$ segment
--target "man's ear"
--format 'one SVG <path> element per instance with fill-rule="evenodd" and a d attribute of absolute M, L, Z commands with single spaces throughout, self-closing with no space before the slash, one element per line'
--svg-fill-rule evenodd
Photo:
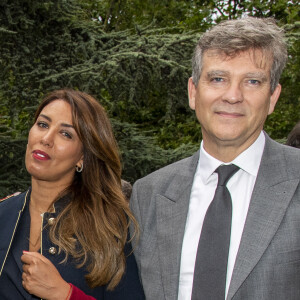
<path fill-rule="evenodd" d="M 269 115 L 274 111 L 275 107 L 276 104 L 279 98 L 281 91 L 281 86 L 282 85 L 278 84 L 271 96 L 270 99 L 270 104 L 268 114 Z"/>
<path fill-rule="evenodd" d="M 188 91 L 189 101 L 189 105 L 191 109 L 195 110 L 195 105 L 196 91 L 196 87 L 193 82 L 192 77 L 190 77 L 188 81 Z"/>

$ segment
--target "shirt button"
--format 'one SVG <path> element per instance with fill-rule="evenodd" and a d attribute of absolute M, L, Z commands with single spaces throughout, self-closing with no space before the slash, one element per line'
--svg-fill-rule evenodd
<path fill-rule="evenodd" d="M 54 224 L 55 220 L 56 219 L 52 217 L 48 219 L 48 225 L 52 226 Z"/>
<path fill-rule="evenodd" d="M 50 254 L 55 255 L 57 251 L 55 247 L 50 247 L 48 251 Z"/>

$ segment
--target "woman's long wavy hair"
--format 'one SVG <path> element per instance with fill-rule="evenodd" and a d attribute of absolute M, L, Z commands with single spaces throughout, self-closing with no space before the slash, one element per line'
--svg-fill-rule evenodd
<path fill-rule="evenodd" d="M 60 250 L 66 253 L 65 261 L 69 255 L 78 260 L 78 267 L 87 266 L 86 280 L 90 287 L 94 287 L 107 284 L 111 291 L 120 281 L 125 269 L 125 258 L 124 249 L 127 239 L 129 223 L 133 222 L 137 229 L 137 224 L 129 208 L 121 189 L 121 166 L 117 144 L 108 118 L 103 107 L 91 96 L 82 92 L 66 89 L 52 92 L 44 98 L 36 112 L 35 121 L 45 106 L 56 100 L 63 100 L 70 104 L 72 111 L 72 117 L 73 125 L 83 145 L 83 172 L 75 173 L 73 181 L 70 186 L 59 195 L 58 199 L 65 196 L 71 199 L 58 215 L 55 224 L 50 230 L 50 240 L 58 246 Z"/>

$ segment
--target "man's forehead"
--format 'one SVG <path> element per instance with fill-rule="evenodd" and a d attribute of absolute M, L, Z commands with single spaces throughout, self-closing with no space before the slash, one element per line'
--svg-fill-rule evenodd
<path fill-rule="evenodd" d="M 229 61 L 237 57 L 242 56 L 248 59 L 258 68 L 265 71 L 270 71 L 273 59 L 271 54 L 269 51 L 265 51 L 261 49 L 250 49 L 243 51 L 237 51 L 233 52 L 233 51 L 228 53 L 222 50 L 218 49 L 209 49 L 204 52 L 203 59 L 203 66 L 209 59 L 210 63 L 213 59 L 224 61 Z"/>

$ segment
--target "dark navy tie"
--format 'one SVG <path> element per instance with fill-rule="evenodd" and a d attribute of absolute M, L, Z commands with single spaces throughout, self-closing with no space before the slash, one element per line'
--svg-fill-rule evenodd
<path fill-rule="evenodd" d="M 215 172 L 218 173 L 218 183 L 214 197 L 206 213 L 203 224 L 198 246 L 194 274 L 192 294 L 192 300 L 224 300 L 225 296 L 226 278 L 231 229 L 232 207 L 231 197 L 226 185 L 228 181 L 239 169 L 236 165 L 223 165 L 218 167 Z"/>

